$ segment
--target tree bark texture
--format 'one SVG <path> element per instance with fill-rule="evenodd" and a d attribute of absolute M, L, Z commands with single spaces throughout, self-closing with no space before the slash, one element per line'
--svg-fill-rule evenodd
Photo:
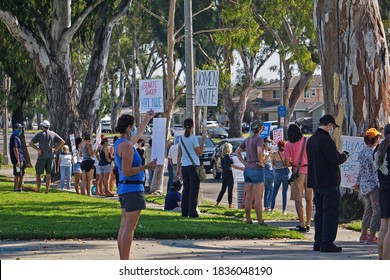
<path fill-rule="evenodd" d="M 315 0 L 314 6 L 315 12 L 315 25 L 318 45 L 320 54 L 324 92 L 325 108 L 326 112 L 335 116 L 337 124 L 343 124 L 341 133 L 352 136 L 361 136 L 369 127 L 383 128 L 385 124 L 389 122 L 390 101 L 389 90 L 389 62 L 385 34 L 380 14 L 377 0 L 371 1 L 362 0 L 350 1 L 341 0 L 335 1 Z"/>

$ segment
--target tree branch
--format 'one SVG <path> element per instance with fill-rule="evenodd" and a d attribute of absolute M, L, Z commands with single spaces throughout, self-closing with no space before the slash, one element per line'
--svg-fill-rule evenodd
<path fill-rule="evenodd" d="M 38 55 L 39 62 L 43 68 L 44 68 L 50 64 L 50 59 L 46 48 L 41 44 L 32 31 L 31 31 L 19 22 L 16 16 L 9 12 L 8 11 L 0 10 L 0 20 L 5 24 L 7 28 L 14 38 L 24 46 L 29 54 L 30 57 L 33 58 Z"/>
<path fill-rule="evenodd" d="M 76 19 L 73 23 L 64 33 L 62 37 L 65 42 L 70 42 L 72 39 L 74 35 L 78 30 L 79 29 L 86 18 L 93 10 L 96 7 L 104 1 L 105 0 L 96 0 L 96 2 L 86 7 L 83 11 Z"/>
<path fill-rule="evenodd" d="M 154 13 L 138 1 L 136 0 L 133 1 L 141 7 L 141 9 L 142 9 L 147 13 L 152 16 L 161 21 L 165 24 L 168 24 L 168 22 L 165 18 Z"/>
<path fill-rule="evenodd" d="M 194 13 L 192 17 L 194 18 L 195 17 L 201 13 L 212 8 L 213 7 L 214 1 L 210 1 L 212 2 L 209 4 L 210 5 L 201 10 L 195 13 Z M 175 38 L 179 32 L 185 27 L 185 24 L 183 24 L 175 33 Z"/>
<path fill-rule="evenodd" d="M 202 30 L 198 31 L 193 33 L 193 36 L 201 34 L 213 33 L 218 32 L 231 31 L 235 31 L 239 29 L 240 28 L 217 28 L 219 29 Z M 185 35 L 183 35 L 179 37 L 175 40 L 175 44 L 176 43 L 185 38 Z"/>

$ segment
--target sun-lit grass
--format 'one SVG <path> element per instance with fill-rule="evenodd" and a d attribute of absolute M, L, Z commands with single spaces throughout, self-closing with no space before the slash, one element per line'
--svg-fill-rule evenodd
<path fill-rule="evenodd" d="M 13 184 L 2 177 L 0 181 L 0 239 L 46 239 L 91 238 L 98 239 L 115 238 L 119 227 L 120 219 L 119 203 L 115 200 L 82 196 L 73 193 L 57 190 L 53 190 L 48 194 L 32 192 L 13 193 Z M 220 239 L 225 238 L 229 239 L 274 238 L 285 238 L 300 239 L 305 238 L 302 234 L 270 226 L 246 225 L 242 220 L 232 216 L 217 214 L 202 214 L 200 218 L 183 218 L 179 213 L 155 209 L 145 209 L 142 214 L 135 234 L 135 238 L 178 239 L 196 238 L 201 239 Z"/>
<path fill-rule="evenodd" d="M 362 228 L 362 221 L 360 220 L 356 220 L 358 221 L 353 221 L 349 223 L 345 224 L 344 224 L 341 226 L 347 229 L 360 232 Z"/>

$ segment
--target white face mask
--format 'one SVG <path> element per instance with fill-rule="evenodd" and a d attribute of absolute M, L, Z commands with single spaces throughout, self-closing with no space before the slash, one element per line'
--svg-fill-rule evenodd
<path fill-rule="evenodd" d="M 332 124 L 330 131 L 329 129 L 329 134 L 332 135 L 333 135 L 334 129 L 333 125 Z"/>

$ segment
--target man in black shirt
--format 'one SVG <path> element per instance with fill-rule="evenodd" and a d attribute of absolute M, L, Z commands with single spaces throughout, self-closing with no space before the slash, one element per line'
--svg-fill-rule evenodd
<path fill-rule="evenodd" d="M 343 163 L 348 159 L 348 152 L 339 153 L 337 149 L 334 141 L 331 137 L 334 128 L 340 127 L 335 123 L 335 119 L 330 115 L 324 115 L 320 120 L 319 127 L 312 137 L 309 138 L 307 145 L 308 167 L 308 186 L 314 189 L 314 202 L 316 211 L 315 216 L 315 240 L 313 248 L 314 251 L 329 252 L 341 252 L 342 248 L 335 245 L 334 243 L 337 234 L 340 202 L 340 192 L 339 187 L 341 179 L 339 165 Z"/>

